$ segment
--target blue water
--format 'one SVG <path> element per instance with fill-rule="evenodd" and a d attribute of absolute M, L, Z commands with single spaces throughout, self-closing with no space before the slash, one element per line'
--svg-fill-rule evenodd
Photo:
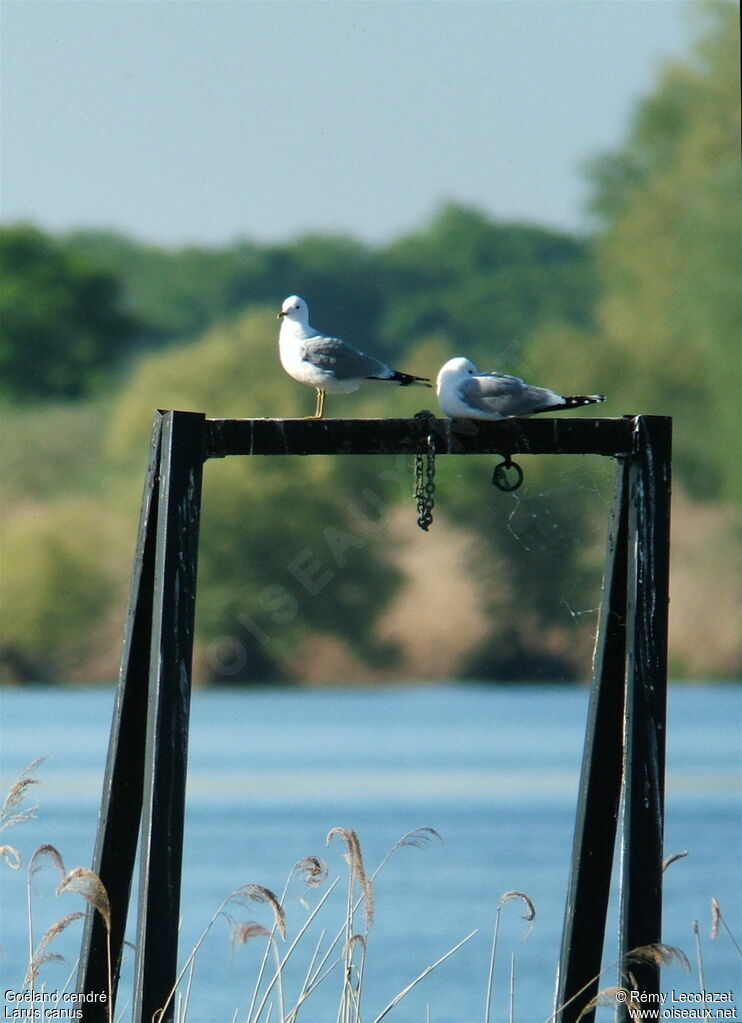
<path fill-rule="evenodd" d="M 333 826 L 357 831 L 369 874 L 400 836 L 417 827 L 433 827 L 443 837 L 422 848 L 400 848 L 375 881 L 375 919 L 369 934 L 363 1019 L 369 1023 L 418 973 L 476 928 L 477 935 L 417 986 L 388 1019 L 424 1021 L 428 1004 L 432 1023 L 462 1023 L 482 1019 L 493 920 L 498 897 L 513 888 L 529 894 L 538 915 L 528 938 L 518 901 L 502 911 L 492 1022 L 508 1020 L 508 972 L 514 954 L 516 1022 L 535 1023 L 550 1016 L 567 878 L 588 692 L 584 689 L 445 686 L 370 690 L 197 692 L 193 699 L 180 950 L 186 955 L 224 897 L 239 886 L 257 882 L 280 894 L 293 863 L 310 854 L 323 858 L 340 884 L 293 955 L 285 1001 L 290 1005 L 323 927 L 331 939 L 343 921 L 346 886 L 343 841 L 324 839 Z M 665 875 L 664 942 L 682 947 L 695 964 L 694 920 L 699 924 L 707 990 L 733 990 L 742 1007 L 741 961 L 728 935 L 709 940 L 710 899 L 715 896 L 737 941 L 742 941 L 740 882 L 742 859 L 742 691 L 738 686 L 673 686 L 669 704 L 666 852 L 689 851 Z M 38 817 L 0 835 L 23 854 L 24 865 L 40 843 L 53 843 L 69 868 L 90 863 L 113 698 L 111 690 L 3 690 L 2 697 L 2 790 L 36 757 L 47 755 L 32 795 L 39 805 Z M 218 919 L 198 955 L 188 1018 L 191 1023 L 245 1019 L 264 938 L 231 950 L 229 922 Z M 20 986 L 28 959 L 25 871 L 2 870 L 2 991 Z M 77 895 L 53 895 L 58 878 L 49 862 L 34 879 L 34 928 L 37 939 L 49 924 L 83 905 Z M 61 989 L 74 965 L 80 922 L 69 927 L 55 945 L 68 962 L 44 964 L 40 980 L 50 990 Z M 336 970 L 312 995 L 299 1019 L 335 1021 L 341 975 Z M 323 892 L 294 881 L 287 897 L 288 945 Z M 694 991 L 699 979 L 675 966 L 663 974 L 666 989 Z M 228 908 L 235 920 L 271 924 L 266 905 Z M 126 962 L 120 993 L 127 1000 L 131 989 L 131 961 Z M 605 963 L 616 951 L 614 906 Z"/>

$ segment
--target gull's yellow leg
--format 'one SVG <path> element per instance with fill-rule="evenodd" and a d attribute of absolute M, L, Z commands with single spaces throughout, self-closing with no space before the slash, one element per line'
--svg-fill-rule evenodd
<path fill-rule="evenodd" d="M 315 412 L 311 415 L 303 418 L 313 419 L 316 418 L 322 418 L 325 392 L 316 387 L 316 397 Z"/>

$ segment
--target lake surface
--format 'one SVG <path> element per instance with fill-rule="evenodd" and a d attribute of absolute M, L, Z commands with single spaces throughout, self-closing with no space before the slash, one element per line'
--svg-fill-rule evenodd
<path fill-rule="evenodd" d="M 182 910 L 181 959 L 187 955 L 223 898 L 242 884 L 259 883 L 280 894 L 293 864 L 307 855 L 320 856 L 340 882 L 293 956 L 285 1002 L 291 1004 L 323 926 L 332 938 L 343 923 L 346 887 L 345 846 L 337 836 L 326 848 L 325 835 L 335 826 L 357 831 L 369 874 L 401 836 L 417 827 L 435 828 L 444 841 L 397 849 L 375 881 L 375 918 L 369 934 L 363 1019 L 369 1023 L 415 976 L 474 929 L 479 932 L 411 992 L 388 1019 L 425 1021 L 428 1004 L 432 1023 L 468 1023 L 482 1018 L 496 901 L 505 890 L 517 889 L 531 896 L 538 916 L 528 937 L 518 901 L 502 910 L 492 1022 L 508 1020 L 508 973 L 514 955 L 516 1022 L 535 1023 L 550 1016 L 565 896 L 588 692 L 578 687 L 488 687 L 448 686 L 366 690 L 198 691 L 193 698 Z M 682 947 L 695 964 L 694 920 L 699 922 L 707 991 L 734 990 L 738 1009 L 742 1006 L 741 958 L 725 933 L 709 940 L 710 899 L 716 897 L 738 942 L 742 939 L 740 884 L 742 861 L 742 689 L 737 686 L 673 686 L 669 703 L 666 852 L 689 851 L 665 873 L 664 942 Z M 38 817 L 3 833 L 2 840 L 20 849 L 25 865 L 38 844 L 53 843 L 68 867 L 90 864 L 114 691 L 110 690 L 6 689 L 1 693 L 3 791 L 35 757 L 48 756 L 32 794 L 39 807 Z M 191 1023 L 245 1020 L 264 937 L 231 950 L 229 922 L 218 919 L 198 955 L 188 1018 Z M 25 871 L 2 870 L 2 991 L 20 986 L 28 959 Z M 65 914 L 84 906 L 74 894 L 53 897 L 58 878 L 49 862 L 34 878 L 34 935 Z M 309 999 L 299 1018 L 315 1023 L 335 1020 L 340 987 L 337 969 Z M 286 899 L 289 943 L 326 887 L 306 889 L 295 879 Z M 80 922 L 60 936 L 58 948 L 69 960 L 42 967 L 47 990 L 61 989 L 75 961 Z M 699 977 L 672 966 L 663 975 L 666 990 L 696 991 Z M 271 925 L 266 905 L 228 908 L 234 919 Z M 605 962 L 615 957 L 615 907 Z M 124 968 L 121 994 L 130 997 L 131 961 Z"/>

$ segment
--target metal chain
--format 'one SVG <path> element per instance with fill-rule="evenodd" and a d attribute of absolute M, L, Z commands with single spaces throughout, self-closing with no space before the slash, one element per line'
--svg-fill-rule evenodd
<path fill-rule="evenodd" d="M 432 428 L 427 435 L 427 453 L 415 455 L 414 493 L 418 515 L 417 523 L 420 528 L 427 532 L 433 520 L 433 514 L 435 486 L 435 436 Z M 431 413 L 423 412 L 416 414 L 416 418 L 433 419 Z"/>

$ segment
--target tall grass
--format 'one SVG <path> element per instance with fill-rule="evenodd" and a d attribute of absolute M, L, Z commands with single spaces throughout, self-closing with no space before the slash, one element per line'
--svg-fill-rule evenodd
<path fill-rule="evenodd" d="M 372 872 L 367 870 L 359 837 L 354 830 L 335 826 L 327 835 L 327 845 L 337 839 L 345 845 L 345 897 L 339 902 L 330 898 L 344 879 L 340 875 L 330 880 L 327 865 L 315 855 L 303 858 L 290 869 L 280 896 L 258 883 L 245 884 L 228 894 L 219 904 L 182 964 L 174 985 L 152 1022 L 159 1023 L 170 1012 L 177 1023 L 196 1023 L 191 1008 L 196 964 L 205 942 L 219 920 L 226 920 L 229 935 L 228 950 L 234 957 L 243 945 L 265 942 L 241 1010 L 235 1009 L 232 1023 L 298 1023 L 303 1012 L 319 988 L 335 985 L 335 1023 L 379 1023 L 395 1011 L 409 993 L 475 936 L 476 931 L 469 932 L 416 975 L 373 1015 L 367 1011 L 365 992 L 366 969 L 375 914 L 374 884 L 392 855 L 402 848 L 422 848 L 443 839 L 432 827 L 411 830 L 393 845 Z M 109 1023 L 114 1023 L 110 902 L 99 876 L 82 866 L 67 871 L 58 849 L 45 843 L 32 852 L 26 869 L 28 966 L 20 990 L 43 988 L 45 966 L 64 959 L 56 949 L 60 936 L 84 917 L 81 911 L 68 912 L 47 928 L 36 943 L 34 915 L 34 882 L 43 863 L 49 863 L 61 877 L 54 895 L 77 894 L 100 915 L 106 927 L 108 971 L 107 1011 Z M 684 952 L 673 946 L 658 943 L 634 949 L 621 960 L 610 964 L 543 1022 L 554 1023 L 563 1008 L 576 1002 L 580 1007 L 578 1021 L 605 1004 L 615 1009 L 619 1002 L 638 1014 L 643 1007 L 632 998 L 632 965 L 646 961 L 662 967 L 680 966 L 690 973 L 693 968 Z M 492 1023 L 495 968 L 499 950 L 501 914 L 509 904 L 521 904 L 527 937 L 535 925 L 536 909 L 526 892 L 506 891 L 496 903 L 487 971 L 483 973 L 484 1001 L 482 1021 Z M 35 782 L 36 760 L 13 785 L 0 812 L 0 832 L 34 817 L 39 807 L 25 804 Z M 742 958 L 742 949 L 730 930 L 717 900 L 712 898 L 710 940 L 728 939 Z M 507 997 L 507 1022 L 515 1023 L 516 961 L 511 951 Z M 288 935 L 287 910 L 297 900 L 307 912 L 293 936 Z M 13 846 L 1 845 L 0 854 L 7 868 L 20 872 L 22 854 Z M 696 969 L 701 990 L 705 987 L 700 927 L 695 921 Z M 619 984 L 605 987 L 589 1000 L 586 992 L 607 973 L 617 973 Z M 434 1023 L 434 1007 L 427 1007 L 427 1023 Z M 318 920 L 323 929 L 315 940 L 312 928 Z M 254 912 L 268 914 L 267 922 L 253 919 Z M 314 906 L 307 898 L 316 889 Z M 680 858 L 670 856 L 665 866 Z M 303 968 L 294 960 L 304 957 Z M 72 984 L 73 969 L 65 986 Z"/>

